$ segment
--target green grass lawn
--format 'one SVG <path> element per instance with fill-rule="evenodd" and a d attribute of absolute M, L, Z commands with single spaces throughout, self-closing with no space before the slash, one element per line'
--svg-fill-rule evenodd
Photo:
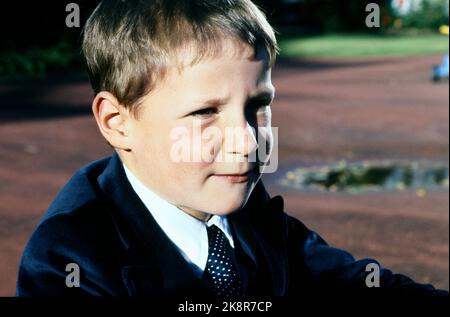
<path fill-rule="evenodd" d="M 447 36 L 437 34 L 415 35 L 368 35 L 335 34 L 331 35 L 327 35 L 307 37 L 301 37 L 289 35 L 278 37 L 281 50 L 281 57 L 352 57 L 375 56 L 406 56 L 448 52 L 449 46 L 449 40 Z"/>

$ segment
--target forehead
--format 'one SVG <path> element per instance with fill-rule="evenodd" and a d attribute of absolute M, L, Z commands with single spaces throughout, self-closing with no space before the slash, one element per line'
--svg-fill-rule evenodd
<path fill-rule="evenodd" d="M 246 59 L 250 61 L 259 61 L 270 65 L 270 55 L 266 47 L 262 45 L 254 46 L 235 38 L 222 36 L 217 38 L 217 40 L 213 42 L 209 41 L 204 43 L 189 42 L 175 51 L 172 57 L 169 58 L 171 66 L 176 66 L 181 73 L 185 68 L 195 66 L 196 64 L 226 57 L 230 59 Z"/>
<path fill-rule="evenodd" d="M 271 86 L 271 73 L 269 53 L 263 47 L 255 48 L 247 44 L 237 40 L 229 39 L 222 39 L 221 45 L 216 45 L 217 50 L 208 52 L 208 54 L 199 54 L 197 47 L 191 46 L 180 52 L 169 64 L 162 87 L 166 86 L 177 87 L 176 91 L 182 91 L 191 88 L 191 92 L 198 91 L 211 91 L 233 89 L 239 88 L 257 89 L 261 86 Z"/>

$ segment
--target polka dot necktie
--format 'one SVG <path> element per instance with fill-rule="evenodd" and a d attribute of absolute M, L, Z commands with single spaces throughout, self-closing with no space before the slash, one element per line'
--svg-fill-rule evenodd
<path fill-rule="evenodd" d="M 223 232 L 217 227 L 217 226 L 213 225 L 207 228 L 209 247 L 209 252 L 206 269 L 210 283 L 216 295 L 222 298 L 238 298 L 243 296 L 243 286 L 238 272 L 232 260 L 231 251 L 231 247 Z"/>

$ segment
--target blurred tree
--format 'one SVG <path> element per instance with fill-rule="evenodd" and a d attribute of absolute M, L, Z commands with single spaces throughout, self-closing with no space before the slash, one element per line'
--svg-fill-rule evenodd
<path fill-rule="evenodd" d="M 82 62 L 79 48 L 81 40 L 80 36 L 82 28 L 70 28 L 66 26 L 65 21 L 69 12 L 66 12 L 66 5 L 72 1 L 24 2 L 20 1 L 8 1 L 0 8 L 0 29 L 2 33 L 0 44 L 0 80 L 42 75 L 50 71 L 58 71 L 71 66 L 80 67 Z M 82 26 L 99 1 L 77 0 L 76 2 L 80 8 L 80 21 Z"/>
<path fill-rule="evenodd" d="M 344 1 L 328 0 L 279 0 L 275 1 L 259 0 L 254 1 L 265 10 L 271 22 L 277 26 L 291 26 L 300 27 L 308 31 L 315 32 L 343 32 L 366 31 L 378 31 L 380 30 L 368 29 L 365 24 L 365 18 L 367 14 L 365 10 L 368 3 L 379 3 L 382 13 L 388 12 L 389 0 L 348 0 Z"/>
<path fill-rule="evenodd" d="M 73 1 L 66 1 L 31 1 L 27 2 L 21 1 L 9 1 L 1 8 L 0 27 L 2 31 L 2 40 L 0 43 L 0 50 L 13 50 L 22 51 L 32 47 L 47 47 L 55 44 L 63 39 L 70 42 L 77 42 L 82 28 L 68 28 L 65 24 L 65 19 L 68 13 L 65 10 L 67 4 Z M 80 7 L 82 25 L 99 1 L 77 0 L 76 2 Z"/>
<path fill-rule="evenodd" d="M 448 5 L 448 1 L 444 0 L 422 0 L 419 5 L 417 10 L 413 10 L 407 14 L 403 16 L 397 13 L 396 17 L 400 23 L 401 27 L 406 28 L 410 28 L 427 29 L 438 30 L 441 25 L 448 25 L 449 21 Z"/>

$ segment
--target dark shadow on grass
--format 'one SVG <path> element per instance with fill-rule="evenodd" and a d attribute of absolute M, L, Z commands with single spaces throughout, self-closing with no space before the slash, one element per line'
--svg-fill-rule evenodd
<path fill-rule="evenodd" d="M 13 122 L 35 120 L 44 120 L 56 118 L 61 118 L 78 116 L 89 115 L 91 114 L 91 109 L 90 105 L 72 105 L 68 106 L 64 105 L 27 104 L 17 105 L 11 105 L 5 104 L 3 100 L 0 99 L 0 124 L 4 123 Z"/>
<path fill-rule="evenodd" d="M 13 86 L 42 86 L 57 84 L 77 83 L 88 82 L 89 78 L 86 72 L 77 68 L 72 68 L 69 67 L 50 71 L 40 75 L 16 75 L 18 76 L 3 78 L 5 77 L 0 77 L 0 86 L 4 85 Z"/>
<path fill-rule="evenodd" d="M 64 97 L 60 95 L 54 98 L 55 89 L 57 89 L 63 85 L 76 85 L 88 81 L 87 75 L 80 73 L 71 73 L 66 75 L 50 76 L 40 79 L 25 79 L 10 81 L 6 83 L 0 83 L 0 123 L 33 120 L 42 120 L 87 115 L 91 115 L 91 108 L 89 104 L 85 104 L 69 98 L 65 104 Z"/>
<path fill-rule="evenodd" d="M 68 101 L 66 105 L 59 102 L 53 103 L 47 103 L 42 101 L 42 98 L 45 94 L 45 90 L 52 88 L 40 85 L 39 85 L 32 88 L 28 87 L 10 89 L 5 92 L 0 92 L 0 123 L 34 120 L 40 120 L 87 115 L 91 114 L 91 107 L 87 104 L 74 104 L 73 101 Z"/>

